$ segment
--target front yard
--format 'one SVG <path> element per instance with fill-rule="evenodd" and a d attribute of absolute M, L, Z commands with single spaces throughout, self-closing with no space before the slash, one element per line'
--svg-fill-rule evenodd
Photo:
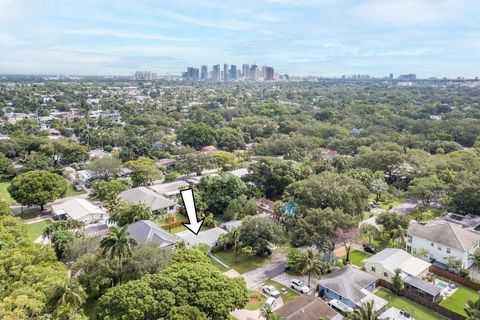
<path fill-rule="evenodd" d="M 378 296 L 384 299 L 389 302 L 387 307 L 394 307 L 401 310 L 402 309 L 409 313 L 414 319 L 423 320 L 431 320 L 446 319 L 446 318 L 404 297 L 400 297 L 389 291 L 383 288 L 379 288 L 374 293 Z"/>
<path fill-rule="evenodd" d="M 259 267 L 263 265 L 267 260 L 267 259 L 255 255 L 251 256 L 239 254 L 236 260 L 234 256 L 233 251 L 220 251 L 213 254 L 220 260 L 241 274 L 250 271 Z"/>
<path fill-rule="evenodd" d="M 27 224 L 28 234 L 29 239 L 32 241 L 36 240 L 36 239 L 42 235 L 44 228 L 52 223 L 52 221 L 50 220 L 43 220 L 45 221 L 40 221 L 35 223 Z"/>
<path fill-rule="evenodd" d="M 465 306 L 468 300 L 474 301 L 478 301 L 478 293 L 471 289 L 461 285 L 457 284 L 459 285 L 459 289 L 455 291 L 452 295 L 440 302 L 440 305 L 450 310 L 460 314 L 466 316 L 464 309 L 464 305 Z"/>
<path fill-rule="evenodd" d="M 294 300 L 299 297 L 299 294 L 291 289 L 273 280 L 269 280 L 265 281 L 265 284 L 271 285 L 281 292 L 282 292 L 281 289 L 284 288 L 286 289 L 286 293 L 281 295 L 284 304 L 288 303 Z"/>
<path fill-rule="evenodd" d="M 0 200 L 5 202 L 9 205 L 13 205 L 17 203 L 16 202 L 10 195 L 7 189 L 10 184 L 10 181 L 4 181 L 0 182 Z"/>
<path fill-rule="evenodd" d="M 252 290 L 248 290 L 248 294 L 249 300 L 245 307 L 246 310 L 257 310 L 261 308 L 265 302 L 266 301 L 266 297 L 262 294 L 257 291 Z"/>
<path fill-rule="evenodd" d="M 371 257 L 371 254 L 362 251 L 356 250 L 352 251 L 351 251 L 349 256 L 351 264 L 352 264 L 359 267 L 363 267 L 363 260 L 368 258 Z M 342 259 L 345 260 L 346 256 L 343 256 Z"/>

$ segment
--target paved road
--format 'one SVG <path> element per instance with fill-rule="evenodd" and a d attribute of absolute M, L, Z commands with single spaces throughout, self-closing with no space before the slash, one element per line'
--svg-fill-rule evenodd
<path fill-rule="evenodd" d="M 247 285 L 247 288 L 251 289 L 259 285 L 265 281 L 269 279 L 273 278 L 283 273 L 285 269 L 286 261 L 286 257 L 278 254 L 274 254 L 269 262 L 264 265 L 260 267 L 250 271 L 243 274 Z"/>

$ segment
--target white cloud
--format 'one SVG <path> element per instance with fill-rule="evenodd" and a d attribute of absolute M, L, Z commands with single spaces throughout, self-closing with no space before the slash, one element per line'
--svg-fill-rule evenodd
<path fill-rule="evenodd" d="M 140 33 L 106 29 L 71 29 L 63 31 L 66 34 L 80 35 L 89 36 L 114 37 L 119 38 L 125 38 L 136 39 L 149 40 L 172 41 L 195 41 L 194 39 L 168 36 Z"/>
<path fill-rule="evenodd" d="M 388 25 L 402 26 L 424 24 L 442 23 L 462 17 L 462 14 L 468 11 L 471 6 L 476 6 L 475 1 L 471 0 L 379 0 L 368 0 L 354 8 L 354 14 L 367 20 Z"/>

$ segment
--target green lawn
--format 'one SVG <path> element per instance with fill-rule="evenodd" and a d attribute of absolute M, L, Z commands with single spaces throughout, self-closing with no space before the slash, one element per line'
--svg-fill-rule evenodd
<path fill-rule="evenodd" d="M 384 195 L 381 200 L 377 202 L 377 207 L 381 208 L 386 210 L 390 208 L 390 206 L 394 206 L 393 207 L 401 204 L 405 202 L 403 199 L 398 198 L 391 195 Z M 376 196 L 373 194 L 372 193 L 369 197 L 369 200 L 375 200 Z"/>
<path fill-rule="evenodd" d="M 3 201 L 4 201 L 10 205 L 16 204 L 16 201 L 12 198 L 7 190 L 8 186 L 10 185 L 10 181 L 3 181 L 1 182 L 0 183 L 0 200 Z"/>
<path fill-rule="evenodd" d="M 361 251 L 355 250 L 353 251 L 351 251 L 349 256 L 351 264 L 355 265 L 359 267 L 363 267 L 363 260 L 372 256 L 371 254 Z M 346 257 L 347 256 L 343 256 L 342 259 L 345 259 Z"/>
<path fill-rule="evenodd" d="M 222 273 L 227 271 L 231 269 L 225 267 L 212 258 L 210 256 L 209 258 L 213 265 L 215 265 Z"/>
<path fill-rule="evenodd" d="M 162 215 L 160 216 L 154 220 L 154 222 L 161 226 L 166 224 L 165 219 L 165 217 L 168 215 Z M 186 220 L 186 217 L 178 213 L 174 213 L 177 222 L 178 222 Z"/>
<path fill-rule="evenodd" d="M 73 186 L 71 182 L 68 180 L 66 180 L 68 185 L 67 190 L 65 197 L 70 197 L 85 194 L 87 193 L 86 190 L 82 189 L 81 191 L 76 191 Z"/>
<path fill-rule="evenodd" d="M 41 215 L 42 213 L 44 214 L 47 212 L 42 212 L 38 210 L 34 209 L 31 210 L 27 209 L 20 213 L 15 215 L 15 216 L 20 218 L 26 220 L 30 219 L 35 218 Z"/>
<path fill-rule="evenodd" d="M 468 300 L 474 301 L 478 300 L 478 293 L 472 289 L 459 285 L 460 287 L 454 294 L 440 302 L 440 305 L 450 310 L 460 314 L 466 316 L 464 309 L 464 305 L 465 306 Z"/>
<path fill-rule="evenodd" d="M 271 280 L 268 280 L 264 283 L 266 284 L 274 286 L 275 288 L 281 292 L 280 288 L 281 289 L 284 288 L 288 291 L 284 294 L 282 294 L 282 299 L 284 303 L 285 304 L 294 300 L 299 297 L 299 294 L 298 293 L 283 285 L 275 281 Z"/>
<path fill-rule="evenodd" d="M 27 224 L 28 233 L 29 239 L 33 241 L 37 239 L 38 237 L 42 235 L 43 231 L 44 228 L 52 223 L 51 220 L 44 220 L 46 221 L 42 221 L 30 224 Z"/>
<path fill-rule="evenodd" d="M 246 304 L 245 309 L 250 310 L 257 310 L 261 308 L 265 302 L 266 301 L 266 297 L 257 291 L 249 290 L 248 291 L 249 302 Z M 256 301 L 254 301 L 249 299 L 254 299 L 256 296 Z"/>
<path fill-rule="evenodd" d="M 381 288 L 373 293 L 375 293 L 378 296 L 388 301 L 389 302 L 388 307 L 394 307 L 398 309 L 403 309 L 410 314 L 413 318 L 421 320 L 430 320 L 447 319 L 440 315 L 404 297 L 400 297 L 387 290 L 383 288 Z"/>
<path fill-rule="evenodd" d="M 227 265 L 234 269 L 241 274 L 249 271 L 259 267 L 265 263 L 267 259 L 261 257 L 255 256 L 248 256 L 241 254 L 238 255 L 237 260 L 239 262 L 236 262 L 232 251 L 222 251 L 214 253 L 214 255 Z"/>

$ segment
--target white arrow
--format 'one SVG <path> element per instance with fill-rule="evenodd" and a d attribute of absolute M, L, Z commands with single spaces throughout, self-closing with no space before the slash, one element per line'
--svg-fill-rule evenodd
<path fill-rule="evenodd" d="M 197 219 L 196 211 L 193 193 L 193 191 L 190 187 L 190 189 L 182 190 L 181 194 L 184 206 L 188 217 L 189 223 L 182 224 L 197 236 L 203 223 L 204 219 L 201 219 L 199 222 Z"/>

